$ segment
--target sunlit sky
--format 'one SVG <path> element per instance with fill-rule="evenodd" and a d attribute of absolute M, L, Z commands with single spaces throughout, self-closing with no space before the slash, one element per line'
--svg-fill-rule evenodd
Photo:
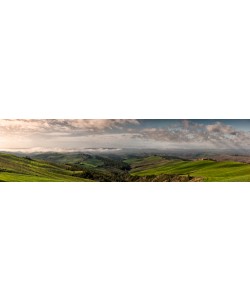
<path fill-rule="evenodd" d="M 83 150 L 87 148 L 151 148 L 155 149 L 182 148 L 215 148 L 213 149 L 226 148 L 239 149 L 250 148 L 250 120 L 169 120 L 149 119 L 147 120 L 139 119 L 56 119 L 2 119 L 0 122 L 0 150 L 13 150 L 46 151 Z"/>

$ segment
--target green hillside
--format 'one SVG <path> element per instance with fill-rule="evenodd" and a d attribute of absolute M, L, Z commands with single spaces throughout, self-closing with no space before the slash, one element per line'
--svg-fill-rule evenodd
<path fill-rule="evenodd" d="M 28 158 L 23 158 L 15 156 L 10 154 L 0 153 L 0 181 L 6 181 L 21 182 L 25 181 L 30 182 L 63 182 L 70 181 L 68 182 L 77 181 L 91 181 L 86 179 L 73 176 L 77 175 L 77 171 L 73 171 L 67 168 L 67 166 L 57 164 L 44 161 L 38 161 Z"/>
<path fill-rule="evenodd" d="M 190 176 L 198 178 L 203 181 L 210 181 L 214 182 L 221 181 L 221 182 L 232 181 L 240 182 L 245 181 L 250 181 L 250 164 L 230 161 L 226 161 L 220 162 L 209 160 L 195 160 L 191 161 L 175 160 L 169 160 L 162 157 L 156 156 L 153 156 L 145 158 L 139 159 L 135 159 L 130 161 L 132 169 L 130 173 L 135 176 L 161 175 L 164 174 L 174 174 Z"/>
<path fill-rule="evenodd" d="M 103 181 L 107 182 L 136 181 L 204 181 L 218 182 L 234 181 L 239 182 L 246 181 L 250 182 L 250 164 L 246 163 L 232 161 L 198 160 L 197 159 L 189 160 L 158 155 L 144 156 L 126 156 L 128 157 L 92 155 L 79 153 L 75 154 L 47 153 L 29 157 L 20 157 L 10 154 L 0 153 L 0 181 L 29 182 L 58 182 Z"/>

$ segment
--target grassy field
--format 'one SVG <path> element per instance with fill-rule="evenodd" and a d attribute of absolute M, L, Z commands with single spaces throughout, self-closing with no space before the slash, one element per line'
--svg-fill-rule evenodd
<path fill-rule="evenodd" d="M 157 155 L 134 157 L 129 157 L 123 161 L 121 157 L 110 157 L 79 154 L 43 154 L 36 158 L 20 157 L 10 154 L 0 153 L 0 181 L 29 182 L 51 182 L 96 181 L 193 181 L 228 182 L 226 181 L 244 182 L 242 181 L 250 182 L 250 164 L 246 163 L 231 161 L 197 160 L 187 160 L 165 157 Z"/>
<path fill-rule="evenodd" d="M 93 168 L 102 166 L 103 162 L 100 158 L 80 153 L 41 153 L 43 154 L 32 155 L 32 157 L 36 160 L 42 160 L 59 164 L 79 164 L 83 166 L 89 167 L 93 167 Z"/>
<path fill-rule="evenodd" d="M 128 161 L 131 165 L 131 175 L 144 176 L 151 175 L 172 174 L 185 175 L 189 175 L 193 177 L 199 178 L 203 181 L 217 182 L 221 181 L 222 182 L 232 181 L 239 182 L 250 181 L 250 164 L 228 161 L 218 162 L 210 160 L 196 160 L 192 161 L 174 160 L 170 160 L 157 156 L 152 156 L 146 158 L 136 159 L 132 159 Z"/>
<path fill-rule="evenodd" d="M 59 165 L 52 163 L 41 161 L 32 160 L 28 158 L 23 158 L 19 157 L 9 154 L 0 153 L 0 181 L 6 181 L 21 182 L 25 181 L 30 182 L 49 182 L 86 181 L 90 181 L 83 178 L 73 176 L 78 172 L 69 170 L 63 165 Z"/>

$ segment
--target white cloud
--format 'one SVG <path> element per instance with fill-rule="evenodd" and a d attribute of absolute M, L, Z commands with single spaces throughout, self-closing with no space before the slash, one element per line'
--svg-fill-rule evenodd
<path fill-rule="evenodd" d="M 187 120 L 183 120 L 178 124 L 169 126 L 165 125 L 161 127 L 144 127 L 142 121 L 131 119 L 87 119 L 83 120 L 79 119 L 74 120 L 66 119 L 43 119 L 39 120 L 31 119 L 19 119 L 14 120 L 10 119 L 0 120 L 0 148 L 12 148 L 40 147 L 46 149 L 51 148 L 74 148 L 81 149 L 87 147 L 155 147 L 166 147 L 175 145 L 199 147 L 205 147 L 209 146 L 217 148 L 222 147 L 233 148 L 250 147 L 250 132 L 237 130 L 231 126 L 219 122 L 213 123 L 207 125 L 192 121 Z"/>
<path fill-rule="evenodd" d="M 235 135 L 238 132 L 231 126 L 223 124 L 220 122 L 216 122 L 215 124 L 207 125 L 206 128 L 209 133 L 227 134 Z"/>
<path fill-rule="evenodd" d="M 4 119 L 0 121 L 0 133 L 6 133 L 13 134 L 21 132 L 22 133 L 29 133 L 62 132 L 85 131 L 99 131 L 117 129 L 121 129 L 127 126 L 134 126 L 139 125 L 139 121 L 134 119 L 83 119 L 85 120 L 77 119 L 72 120 L 68 119 L 42 119 L 38 120 L 34 119 Z"/>

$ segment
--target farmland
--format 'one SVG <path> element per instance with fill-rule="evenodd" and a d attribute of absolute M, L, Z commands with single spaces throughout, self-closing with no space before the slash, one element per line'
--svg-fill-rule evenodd
<path fill-rule="evenodd" d="M 66 166 L 47 162 L 45 161 L 38 161 L 28 158 L 22 157 L 18 157 L 10 154 L 0 153 L 0 181 L 4 181 L 11 182 L 11 181 L 18 182 L 52 182 L 83 181 L 88 181 L 88 180 L 74 176 L 77 172 L 69 170 Z"/>
<path fill-rule="evenodd" d="M 142 176 L 152 175 L 171 174 L 175 174 L 187 176 L 198 179 L 196 181 L 210 181 L 215 182 L 238 181 L 250 181 L 250 164 L 238 162 L 230 161 L 226 161 L 202 160 L 198 160 L 184 161 L 180 159 L 170 160 L 157 156 L 152 156 L 146 158 L 130 160 L 131 168 L 131 175 Z"/>
<path fill-rule="evenodd" d="M 240 162 L 238 156 L 236 162 L 233 157 L 228 157 L 224 160 L 220 157 L 218 160 L 211 158 L 202 159 L 197 157 L 190 159 L 157 154 L 153 155 L 144 154 L 140 155 L 92 155 L 84 153 L 48 153 L 24 155 L 16 155 L 5 153 L 0 153 L 0 181 L 31 182 L 71 182 L 94 181 L 112 182 L 133 181 L 174 181 L 181 182 L 185 181 L 226 182 L 245 182 L 250 181 L 250 164 L 246 162 Z"/>

